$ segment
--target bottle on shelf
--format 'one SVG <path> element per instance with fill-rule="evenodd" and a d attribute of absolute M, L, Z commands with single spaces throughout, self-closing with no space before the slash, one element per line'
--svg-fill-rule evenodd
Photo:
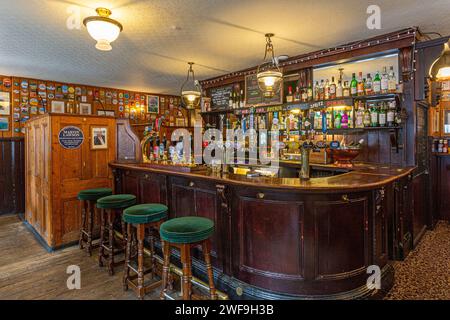
<path fill-rule="evenodd" d="M 372 78 L 370 73 L 368 73 L 367 76 L 365 84 L 365 95 L 369 95 L 373 94 L 373 83 Z"/>
<path fill-rule="evenodd" d="M 342 116 L 340 112 L 341 111 L 336 111 L 336 114 L 334 120 L 334 128 L 339 129 L 341 128 L 342 122 L 341 123 L 342 119 Z"/>
<path fill-rule="evenodd" d="M 343 89 L 342 82 L 343 81 L 339 80 L 337 85 L 336 88 L 336 98 L 342 98 L 343 96 Z"/>
<path fill-rule="evenodd" d="M 363 96 L 365 93 L 363 77 L 362 72 L 359 72 L 359 75 L 357 85 L 357 95 L 359 96 Z"/>
<path fill-rule="evenodd" d="M 297 85 L 296 90 L 294 96 L 294 100 L 295 102 L 299 102 L 301 99 L 300 91 L 298 86 Z"/>
<path fill-rule="evenodd" d="M 307 101 L 312 101 L 313 99 L 313 90 L 311 80 L 308 82 L 307 95 Z"/>
<path fill-rule="evenodd" d="M 364 109 L 363 104 L 361 100 L 359 100 L 358 103 L 356 112 L 355 123 L 355 127 L 358 128 L 364 128 Z"/>
<path fill-rule="evenodd" d="M 370 127 L 371 123 L 371 114 L 369 109 L 367 105 L 365 109 L 364 107 L 364 116 L 363 121 L 364 127 Z"/>
<path fill-rule="evenodd" d="M 326 100 L 330 99 L 330 83 L 328 79 L 326 79 L 324 91 L 324 99 Z"/>
<path fill-rule="evenodd" d="M 239 106 L 240 108 L 244 108 L 245 106 L 245 96 L 243 91 L 241 88 L 240 95 L 240 102 Z"/>
<path fill-rule="evenodd" d="M 320 92 L 319 83 L 320 82 L 316 81 L 314 91 L 314 100 L 316 101 L 320 100 Z"/>
<path fill-rule="evenodd" d="M 337 95 L 336 94 L 336 89 L 337 89 L 334 76 L 330 79 L 332 79 L 329 87 L 329 98 L 331 99 L 335 99 Z"/>
<path fill-rule="evenodd" d="M 341 121 L 341 127 L 344 129 L 348 129 L 349 127 L 349 117 L 347 113 L 348 112 L 344 110 L 342 114 Z"/>
<path fill-rule="evenodd" d="M 372 127 L 378 127 L 379 125 L 379 111 L 377 106 L 374 102 L 370 107 L 370 120 L 371 118 L 370 125 Z"/>
<path fill-rule="evenodd" d="M 373 80 L 373 93 L 376 94 L 380 94 L 381 92 L 381 79 L 378 70 Z"/>
<path fill-rule="evenodd" d="M 396 106 L 395 101 L 390 101 L 389 103 L 389 107 L 388 107 L 386 119 L 387 121 L 387 126 L 390 127 L 394 127 L 395 125 L 395 120 Z"/>
<path fill-rule="evenodd" d="M 269 130 L 273 131 L 276 131 L 280 129 L 279 125 L 278 112 L 274 112 L 272 122 L 271 129 Z"/>
<path fill-rule="evenodd" d="M 350 92 L 351 96 L 357 96 L 357 87 L 358 83 L 356 79 L 356 75 L 354 72 L 352 75 L 352 79 L 350 85 Z"/>
<path fill-rule="evenodd" d="M 288 94 L 286 96 L 286 102 L 289 103 L 293 102 L 293 99 L 292 88 L 290 85 L 288 88 Z"/>
<path fill-rule="evenodd" d="M 231 94 L 230 92 L 228 107 L 229 106 L 230 109 L 233 109 L 233 98 L 234 90 Z"/>
<path fill-rule="evenodd" d="M 343 97 L 350 97 L 351 94 L 349 85 L 348 81 L 346 81 L 344 82 L 343 91 Z"/>
<path fill-rule="evenodd" d="M 325 87 L 324 80 L 322 79 L 319 86 L 319 100 L 324 100 L 325 98 Z"/>
<path fill-rule="evenodd" d="M 379 108 L 379 117 L 378 115 L 379 121 L 379 126 L 381 127 L 385 127 L 387 124 L 387 110 L 385 102 L 381 102 L 381 104 Z"/>
<path fill-rule="evenodd" d="M 391 93 L 395 93 L 397 90 L 397 82 L 396 77 L 395 75 L 393 66 L 391 66 L 390 69 L 388 80 L 388 92 Z"/>
<path fill-rule="evenodd" d="M 387 73 L 387 71 L 386 67 L 383 67 L 383 72 L 381 78 L 381 93 L 386 94 L 384 93 L 388 93 L 389 77 Z"/>
<path fill-rule="evenodd" d="M 308 100 L 308 91 L 307 87 L 303 87 L 301 90 L 301 98 L 302 102 L 307 102 Z"/>

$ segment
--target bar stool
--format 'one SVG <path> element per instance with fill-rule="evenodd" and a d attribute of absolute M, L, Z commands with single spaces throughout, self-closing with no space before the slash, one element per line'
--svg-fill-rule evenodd
<path fill-rule="evenodd" d="M 124 291 L 128 290 L 129 285 L 137 294 L 139 299 L 143 299 L 145 294 L 149 291 L 161 285 L 161 281 L 157 281 L 144 286 L 144 274 L 151 273 L 151 280 L 154 276 L 156 267 L 156 260 L 154 256 L 154 252 L 153 233 L 150 238 L 150 254 L 151 268 L 144 270 L 144 248 L 145 230 L 148 229 L 152 233 L 154 230 L 159 231 L 159 227 L 167 217 L 168 209 L 166 205 L 149 203 L 151 204 L 142 204 L 133 206 L 128 208 L 123 211 L 123 219 L 127 225 L 127 239 L 125 255 L 125 266 L 123 280 Z M 137 238 L 137 268 L 133 267 L 130 260 L 133 238 Z M 132 277 L 130 277 L 130 271 L 133 271 L 137 276 L 137 283 L 133 282 Z"/>
<path fill-rule="evenodd" d="M 82 213 L 82 225 L 80 229 L 80 233 L 79 244 L 80 249 L 84 249 L 85 244 L 89 256 L 92 256 L 92 250 L 95 246 L 92 245 L 92 237 L 94 221 L 94 216 L 96 208 L 95 204 L 98 199 L 107 196 L 112 195 L 112 189 L 108 188 L 98 188 L 94 189 L 88 189 L 80 191 L 77 196 L 81 203 Z"/>
<path fill-rule="evenodd" d="M 181 254 L 181 262 L 183 267 L 182 274 L 182 290 L 183 300 L 190 300 L 192 297 L 192 284 L 191 286 L 192 271 L 191 250 L 193 246 L 200 244 L 203 250 L 209 282 L 209 292 L 211 300 L 216 300 L 217 296 L 214 281 L 210 255 L 211 248 L 210 237 L 214 230 L 214 223 L 209 219 L 201 217 L 180 217 L 164 222 L 160 227 L 160 234 L 162 242 L 164 259 L 162 279 L 163 283 L 160 299 L 164 299 L 167 293 L 168 277 L 170 262 L 170 249 L 172 246 L 178 248 Z"/>
<path fill-rule="evenodd" d="M 101 209 L 101 222 L 99 250 L 99 255 L 98 259 L 100 267 L 103 267 L 104 260 L 108 260 L 108 270 L 110 275 L 114 275 L 114 266 L 119 263 L 115 263 L 114 258 L 115 254 L 122 252 L 124 245 L 120 248 L 115 244 L 114 222 L 121 214 L 123 209 L 130 207 L 136 203 L 136 196 L 129 194 L 118 194 L 104 197 L 97 200 L 97 208 Z M 122 226 L 122 230 L 123 238 L 122 243 L 124 244 L 127 238 L 125 226 L 125 223 L 120 219 Z M 104 235 L 108 231 L 108 236 Z"/>

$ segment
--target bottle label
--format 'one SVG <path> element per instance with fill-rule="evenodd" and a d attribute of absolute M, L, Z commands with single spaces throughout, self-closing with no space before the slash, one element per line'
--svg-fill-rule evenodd
<path fill-rule="evenodd" d="M 351 94 L 353 95 L 357 94 L 357 88 L 355 87 L 351 87 Z"/>
<path fill-rule="evenodd" d="M 382 79 L 381 82 L 381 90 L 388 90 L 388 79 Z"/>
<path fill-rule="evenodd" d="M 372 112 L 370 116 L 371 118 L 371 122 L 374 124 L 378 123 L 378 114 L 376 112 Z"/>
<path fill-rule="evenodd" d="M 377 81 L 378 82 L 374 82 L 373 86 L 373 90 L 375 93 L 379 93 L 381 90 L 381 83 Z"/>
<path fill-rule="evenodd" d="M 387 122 L 394 122 L 394 112 L 390 111 L 387 113 Z"/>
<path fill-rule="evenodd" d="M 384 113 L 380 113 L 379 116 L 379 121 L 380 125 L 385 125 L 386 123 L 386 114 Z"/>

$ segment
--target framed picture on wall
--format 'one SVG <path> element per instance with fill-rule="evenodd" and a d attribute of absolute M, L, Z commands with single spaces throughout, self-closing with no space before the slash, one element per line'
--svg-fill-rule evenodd
<path fill-rule="evenodd" d="M 92 127 L 91 130 L 91 149 L 107 149 L 108 147 L 108 128 L 106 127 Z"/>
<path fill-rule="evenodd" d="M 102 116 L 115 117 L 115 111 L 113 110 L 97 110 L 97 115 Z"/>
<path fill-rule="evenodd" d="M 51 112 L 54 113 L 65 113 L 65 102 L 63 101 L 52 101 L 51 106 Z"/>
<path fill-rule="evenodd" d="M 91 110 L 92 108 L 91 104 L 87 103 L 80 103 L 80 114 L 85 115 L 89 115 L 91 114 Z"/>
<path fill-rule="evenodd" d="M 0 131 L 9 131 L 9 119 L 6 117 L 0 117 Z"/>
<path fill-rule="evenodd" d="M 10 115 L 10 93 L 8 92 L 0 92 L 0 115 Z"/>
<path fill-rule="evenodd" d="M 158 114 L 159 112 L 159 96 L 149 95 L 147 95 L 147 112 L 149 113 L 153 113 Z"/>

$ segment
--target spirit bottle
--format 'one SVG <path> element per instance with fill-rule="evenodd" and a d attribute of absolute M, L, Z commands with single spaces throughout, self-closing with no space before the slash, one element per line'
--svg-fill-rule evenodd
<path fill-rule="evenodd" d="M 385 127 L 387 122 L 387 110 L 386 105 L 383 101 L 379 109 L 379 126 L 381 127 Z"/>
<path fill-rule="evenodd" d="M 294 100 L 295 102 L 299 102 L 301 98 L 299 88 L 297 85 L 296 90 L 296 91 L 294 95 Z"/>
<path fill-rule="evenodd" d="M 320 100 L 320 89 L 318 81 L 317 80 L 315 85 L 314 92 L 314 100 L 316 101 Z"/>
<path fill-rule="evenodd" d="M 397 83 L 394 71 L 393 66 L 391 66 L 390 69 L 388 81 L 388 89 L 389 93 L 395 93 L 397 89 L 396 87 Z"/>
<path fill-rule="evenodd" d="M 336 88 L 336 98 L 342 98 L 343 96 L 343 92 L 342 81 L 340 80 L 339 79 L 338 84 Z"/>
<path fill-rule="evenodd" d="M 381 81 L 380 76 L 378 70 L 373 80 L 373 93 L 376 94 L 380 94 L 381 92 Z"/>
<path fill-rule="evenodd" d="M 370 126 L 373 127 L 378 127 L 379 123 L 379 112 L 378 108 L 376 104 L 373 104 L 370 109 Z"/>
<path fill-rule="evenodd" d="M 313 91 L 311 81 L 309 81 L 307 91 L 307 101 L 312 101 L 313 99 Z"/>
<path fill-rule="evenodd" d="M 319 100 L 324 100 L 325 97 L 324 92 L 325 91 L 324 80 L 321 80 L 319 87 Z"/>
<path fill-rule="evenodd" d="M 350 95 L 350 90 L 349 86 L 348 81 L 346 81 L 344 82 L 343 91 L 343 96 L 345 97 L 349 97 Z"/>
<path fill-rule="evenodd" d="M 395 125 L 395 121 L 396 105 L 395 101 L 391 101 L 390 103 L 389 101 L 389 106 L 387 112 L 387 126 L 390 127 L 394 127 Z"/>
<path fill-rule="evenodd" d="M 350 92 L 351 96 L 356 96 L 357 94 L 357 88 L 358 82 L 357 82 L 355 73 L 352 74 L 352 79 L 350 85 Z"/>
<path fill-rule="evenodd" d="M 383 70 L 383 72 L 381 80 L 381 93 L 388 93 L 389 79 L 386 69 L 386 67 L 384 67 Z"/>
<path fill-rule="evenodd" d="M 324 99 L 326 100 L 330 99 L 330 84 L 328 79 L 327 79 L 325 84 L 324 93 Z"/>
<path fill-rule="evenodd" d="M 365 86 L 365 94 L 368 95 L 369 95 L 373 94 L 373 82 L 370 73 L 367 75 Z"/>
<path fill-rule="evenodd" d="M 356 113 L 355 123 L 355 127 L 358 128 L 364 128 L 364 108 L 361 101 L 358 101 L 358 105 Z"/>
<path fill-rule="evenodd" d="M 348 115 L 346 111 L 344 111 L 342 115 L 341 122 L 341 127 L 344 129 L 348 129 L 349 125 L 349 120 Z"/>
<path fill-rule="evenodd" d="M 371 123 L 371 114 L 368 107 L 366 107 L 364 111 L 364 117 L 363 121 L 364 127 L 370 127 Z"/>
<path fill-rule="evenodd" d="M 334 76 L 333 75 L 330 86 L 329 87 L 329 98 L 331 99 L 335 99 L 336 97 L 336 85 Z"/>
<path fill-rule="evenodd" d="M 233 98 L 234 90 L 231 94 L 230 92 L 229 101 L 229 108 L 232 109 L 233 109 Z"/>
<path fill-rule="evenodd" d="M 243 90 L 241 90 L 240 95 L 240 108 L 244 108 L 245 106 L 245 96 Z"/>
<path fill-rule="evenodd" d="M 359 96 L 363 96 L 365 93 L 364 88 L 364 84 L 363 79 L 362 72 L 359 72 L 359 76 L 357 86 L 357 95 Z"/>
<path fill-rule="evenodd" d="M 334 123 L 334 127 L 337 129 L 340 129 L 341 127 L 342 121 L 341 123 L 342 118 L 341 114 L 338 110 L 337 113 L 335 117 Z"/>
<path fill-rule="evenodd" d="M 286 102 L 289 103 L 293 102 L 293 99 L 292 88 L 290 85 L 288 88 L 288 93 L 286 97 Z"/>

